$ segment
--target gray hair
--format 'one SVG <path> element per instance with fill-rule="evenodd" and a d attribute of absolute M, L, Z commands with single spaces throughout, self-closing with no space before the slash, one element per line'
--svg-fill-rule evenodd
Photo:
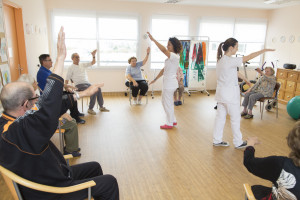
<path fill-rule="evenodd" d="M 17 81 L 20 82 L 26 82 L 32 85 L 34 85 L 32 84 L 36 81 L 35 80 L 31 75 L 27 74 L 22 74 Z"/>
<path fill-rule="evenodd" d="M 13 111 L 17 110 L 19 106 L 21 106 L 27 100 L 33 97 L 33 90 L 31 85 L 29 83 L 23 82 L 11 82 L 13 83 L 9 83 L 3 87 L 3 88 L 0 95 L 0 99 L 5 112 Z"/>

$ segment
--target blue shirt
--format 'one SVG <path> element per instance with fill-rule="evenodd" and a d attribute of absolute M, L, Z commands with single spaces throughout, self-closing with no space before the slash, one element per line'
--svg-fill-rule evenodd
<path fill-rule="evenodd" d="M 126 75 L 130 74 L 131 76 L 135 81 L 144 80 L 143 75 L 142 77 L 141 69 L 140 69 L 143 65 L 143 61 L 139 61 L 141 62 L 137 62 L 135 67 L 132 67 L 130 64 L 126 69 Z"/>
<path fill-rule="evenodd" d="M 42 65 L 37 73 L 37 79 L 38 85 L 41 90 L 44 90 L 46 84 L 46 80 L 48 77 L 48 76 L 52 74 L 52 72 L 43 66 Z"/>

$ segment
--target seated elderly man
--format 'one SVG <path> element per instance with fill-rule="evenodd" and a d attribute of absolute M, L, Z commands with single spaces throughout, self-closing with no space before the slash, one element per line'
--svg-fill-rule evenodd
<path fill-rule="evenodd" d="M 93 57 L 93 58 L 92 62 L 86 63 L 80 63 L 79 65 L 80 59 L 80 55 L 79 57 L 78 53 L 73 53 L 71 57 L 73 64 L 69 67 L 66 78 L 66 84 L 68 84 L 68 81 L 71 80 L 73 81 L 76 87 L 79 91 L 83 91 L 91 85 L 89 82 L 87 74 L 86 69 L 87 68 L 95 64 L 96 60 L 95 59 L 95 55 L 97 50 L 95 50 L 91 53 Z M 100 111 L 103 112 L 108 112 L 110 111 L 103 106 L 104 102 L 101 90 L 101 88 L 99 88 L 99 89 L 95 94 L 90 97 L 90 102 L 89 106 L 88 113 L 92 115 L 96 115 L 96 113 L 93 109 L 97 98 L 98 104 L 100 107 Z"/>
<path fill-rule="evenodd" d="M 42 184 L 60 187 L 70 186 L 82 183 L 91 180 L 95 181 L 96 185 L 90 189 L 94 199 L 108 200 L 119 199 L 119 193 L 117 181 L 112 175 L 104 175 L 100 165 L 96 162 L 83 163 L 69 167 L 60 152 L 50 140 L 57 127 L 59 118 L 78 98 L 89 96 L 95 93 L 101 85 L 94 85 L 79 93 L 63 95 L 64 80 L 60 77 L 63 73 L 63 65 L 66 54 L 65 39 L 63 29 L 59 32 L 57 47 L 57 57 L 53 72 L 47 79 L 47 83 L 44 92 L 40 98 L 34 93 L 34 89 L 30 84 L 23 82 L 12 82 L 3 87 L 0 97 L 4 110 L 0 120 L 0 128 L 1 132 L 0 143 L 0 164 L 4 167 L 24 178 Z M 67 194 L 57 194 L 40 192 L 32 189 L 21 186 L 20 190 L 24 199 L 37 200 L 44 199 L 81 200 L 88 197 L 86 190 L 79 191 Z M 35 103 L 36 109 L 31 109 Z"/>
<path fill-rule="evenodd" d="M 72 154 L 73 157 L 77 157 L 81 156 L 79 145 L 78 138 L 78 129 L 76 121 L 67 113 L 65 113 L 61 116 L 62 120 L 60 122 L 61 124 L 61 128 L 65 130 L 64 137 L 64 138 L 66 145 L 64 149 L 64 154 Z M 18 81 L 21 82 L 26 82 L 32 85 L 33 87 L 35 92 L 37 92 L 38 88 L 37 83 L 34 79 L 33 77 L 28 74 L 23 74 L 19 77 Z"/>
<path fill-rule="evenodd" d="M 266 67 L 265 69 L 265 73 L 263 73 L 259 68 L 255 69 L 262 75 L 256 83 L 249 89 L 244 93 L 245 95 L 242 105 L 244 109 L 241 114 L 242 117 L 243 115 L 245 119 L 249 119 L 253 118 L 252 109 L 258 99 L 265 97 L 272 97 L 276 83 L 276 77 L 274 76 L 275 70 L 271 67 Z M 247 109 L 248 106 L 248 111 Z"/>

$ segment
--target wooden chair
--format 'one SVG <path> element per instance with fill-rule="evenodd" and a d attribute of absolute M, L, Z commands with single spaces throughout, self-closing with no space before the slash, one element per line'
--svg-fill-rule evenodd
<path fill-rule="evenodd" d="M 14 173 L 0 165 L 0 171 L 14 199 L 15 200 L 23 200 L 22 196 L 19 189 L 18 184 L 32 189 L 44 192 L 52 193 L 61 194 L 69 193 L 79 191 L 84 189 L 88 189 L 88 200 L 91 200 L 91 187 L 95 186 L 97 184 L 93 181 L 90 181 L 82 183 L 77 185 L 65 187 L 57 187 L 49 186 L 33 182 L 23 178 Z M 68 155 L 63 157 L 66 159 L 72 158 L 72 155 Z"/>
<path fill-rule="evenodd" d="M 249 184 L 243 184 L 243 186 L 245 190 L 245 200 L 256 200 Z"/>
<path fill-rule="evenodd" d="M 261 120 L 263 117 L 264 105 L 265 101 L 266 101 L 270 102 L 266 105 L 266 110 L 270 111 L 272 107 L 276 107 L 276 118 L 278 118 L 278 97 L 279 91 L 281 84 L 278 82 L 277 82 L 274 89 L 274 93 L 273 97 L 266 97 L 260 98 L 258 101 L 260 102 L 260 106 Z"/>

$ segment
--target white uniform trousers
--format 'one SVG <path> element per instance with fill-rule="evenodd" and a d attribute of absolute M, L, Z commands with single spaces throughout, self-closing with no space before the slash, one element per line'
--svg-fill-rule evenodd
<path fill-rule="evenodd" d="M 166 114 L 167 122 L 166 124 L 169 126 L 173 126 L 173 123 L 176 122 L 177 122 L 175 117 L 174 108 L 173 96 L 175 91 L 178 88 L 173 88 L 175 89 L 163 89 L 162 94 L 162 104 Z"/>
<path fill-rule="evenodd" d="M 240 129 L 240 121 L 241 117 L 240 112 L 240 105 L 238 104 L 233 104 L 219 103 L 218 101 L 217 108 L 217 114 L 215 120 L 215 124 L 213 137 L 213 142 L 215 143 L 219 143 L 223 141 L 223 131 L 226 120 L 226 117 L 228 113 L 230 116 L 231 127 L 233 134 L 233 143 L 235 147 L 239 146 L 243 143 L 242 136 Z"/>

